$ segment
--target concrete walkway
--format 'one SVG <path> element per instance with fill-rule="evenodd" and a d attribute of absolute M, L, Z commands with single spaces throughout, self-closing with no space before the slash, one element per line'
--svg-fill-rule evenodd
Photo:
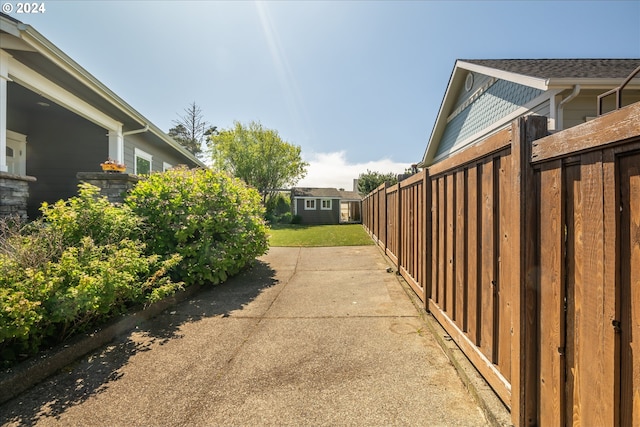
<path fill-rule="evenodd" d="M 376 246 L 328 248 L 273 248 L 250 270 L 217 287 L 207 289 L 117 339 L 112 344 L 79 361 L 29 391 L 0 406 L 0 425 L 164 426 L 359 425 L 483 426 L 488 422 L 426 326 L 395 274 L 387 272 L 388 264 Z"/>

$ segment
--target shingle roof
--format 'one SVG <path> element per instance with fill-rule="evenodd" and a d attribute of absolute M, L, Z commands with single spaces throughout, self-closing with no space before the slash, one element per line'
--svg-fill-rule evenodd
<path fill-rule="evenodd" d="M 340 198 L 340 194 L 338 190 L 334 188 L 306 188 L 298 187 L 292 189 L 292 195 L 295 197 L 308 197 L 331 198 Z"/>
<path fill-rule="evenodd" d="M 362 200 L 362 197 L 358 192 L 354 191 L 340 191 L 341 197 L 342 199 L 355 200 Z"/>
<path fill-rule="evenodd" d="M 640 64 L 640 58 L 634 59 L 497 59 L 471 60 L 461 59 L 461 61 L 533 77 L 544 78 L 627 78 Z"/>
<path fill-rule="evenodd" d="M 310 188 L 296 187 L 292 189 L 292 197 L 315 197 L 320 198 L 343 199 L 354 199 L 358 200 L 362 198 L 357 192 L 349 191 L 339 190 L 335 188 Z"/>

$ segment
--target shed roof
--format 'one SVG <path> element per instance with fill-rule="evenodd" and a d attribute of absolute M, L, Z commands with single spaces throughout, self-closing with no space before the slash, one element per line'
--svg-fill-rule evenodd
<path fill-rule="evenodd" d="M 335 188 L 318 188 L 300 187 L 296 187 L 291 190 L 292 194 L 292 197 L 307 198 L 312 197 L 321 198 L 340 199 L 361 200 L 362 198 L 358 192 L 339 190 Z"/>

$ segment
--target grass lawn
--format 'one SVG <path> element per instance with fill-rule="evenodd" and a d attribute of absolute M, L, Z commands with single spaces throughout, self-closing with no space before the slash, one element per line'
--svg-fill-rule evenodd
<path fill-rule="evenodd" d="M 360 224 L 330 225 L 295 225 L 291 224 L 283 225 L 279 224 L 272 226 L 269 240 L 270 246 L 279 247 L 316 247 L 339 246 L 354 246 L 373 245 L 374 243 L 371 238 Z"/>

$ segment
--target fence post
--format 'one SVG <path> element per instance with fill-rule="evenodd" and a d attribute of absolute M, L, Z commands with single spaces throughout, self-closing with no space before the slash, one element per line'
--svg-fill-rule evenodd
<path fill-rule="evenodd" d="M 511 146 L 512 168 L 515 178 L 512 183 L 513 209 L 513 220 L 511 232 L 514 254 L 519 253 L 519 260 L 512 272 L 514 287 L 512 314 L 512 338 L 511 413 L 513 425 L 521 426 L 533 426 L 538 424 L 537 413 L 537 326 L 537 274 L 536 265 L 537 217 L 537 199 L 533 168 L 531 162 L 531 154 L 532 142 L 547 135 L 547 117 L 529 116 L 520 118 L 512 123 L 512 139 Z"/>
<path fill-rule="evenodd" d="M 402 212 L 403 214 L 402 204 L 401 187 L 400 182 L 397 183 L 396 210 L 396 247 L 397 271 L 400 272 L 401 261 L 402 253 L 403 253 L 402 248 L 403 244 L 402 237 Z"/>
<path fill-rule="evenodd" d="M 424 289 L 425 295 L 424 302 L 426 311 L 429 312 L 429 299 L 431 295 L 432 281 L 432 265 L 431 261 L 432 257 L 432 195 L 429 171 L 428 167 L 423 169 L 423 202 L 424 204 L 423 215 L 425 215 L 424 222 L 425 227 L 424 236 L 424 246 L 425 246 L 423 263 L 424 265 Z"/>

